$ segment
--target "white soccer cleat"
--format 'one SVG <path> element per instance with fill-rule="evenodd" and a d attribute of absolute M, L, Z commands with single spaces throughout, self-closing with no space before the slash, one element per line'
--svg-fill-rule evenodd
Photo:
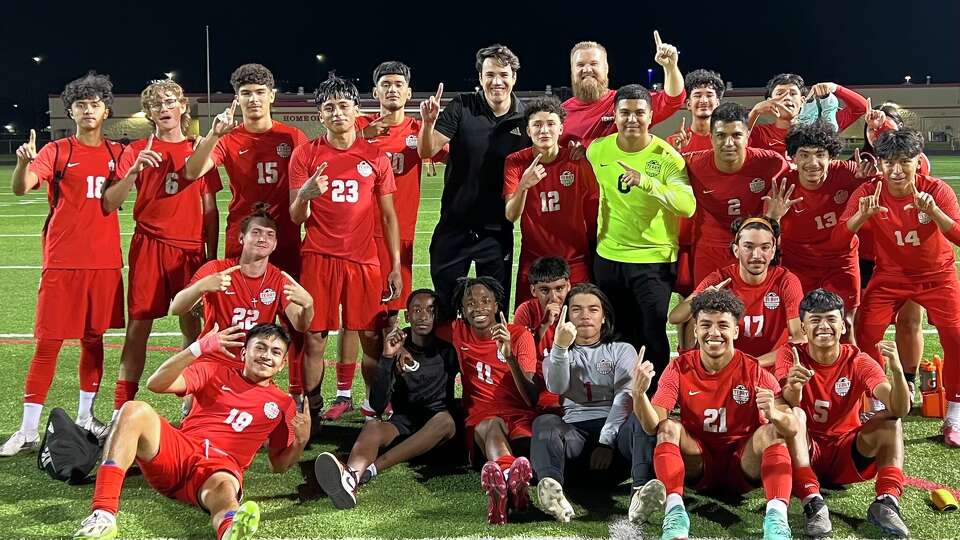
<path fill-rule="evenodd" d="M 113 423 L 104 423 L 92 416 L 77 419 L 76 424 L 80 427 L 90 432 L 99 440 L 101 444 L 105 441 L 110 432 Z"/>
<path fill-rule="evenodd" d="M 39 433 L 33 433 L 32 439 L 22 432 L 18 430 L 10 436 L 10 437 L 0 448 L 0 456 L 5 457 L 9 457 L 24 451 L 39 451 L 40 443 Z"/>
<path fill-rule="evenodd" d="M 664 484 L 659 479 L 652 479 L 641 487 L 634 489 L 630 504 L 628 516 L 630 522 L 637 524 L 641 524 L 647 521 L 652 514 L 663 509 L 666 497 L 666 492 Z"/>
<path fill-rule="evenodd" d="M 571 521 L 575 514 L 573 508 L 565 497 L 562 487 L 558 481 L 549 477 L 545 477 L 539 481 L 537 487 L 538 501 L 540 509 L 544 512 L 554 517 L 557 521 L 566 523 Z"/>
<path fill-rule="evenodd" d="M 74 539 L 84 539 L 113 540 L 118 534 L 118 528 L 116 524 L 115 516 L 111 513 L 100 510 L 96 510 L 81 523 L 81 527 L 74 534 Z"/>

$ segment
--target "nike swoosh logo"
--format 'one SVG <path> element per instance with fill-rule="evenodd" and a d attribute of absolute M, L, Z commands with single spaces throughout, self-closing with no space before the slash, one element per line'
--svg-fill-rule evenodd
<path fill-rule="evenodd" d="M 224 291 L 226 295 L 235 295 L 236 293 L 232 291 Z"/>
<path fill-rule="evenodd" d="M 80 164 L 78 163 L 80 162 L 75 162 L 77 163 L 67 163 L 67 167 L 70 168 L 74 167 Z"/>
<path fill-rule="evenodd" d="M 239 150 L 238 153 L 240 155 L 242 155 L 248 152 L 249 150 L 250 149 Z"/>
<path fill-rule="evenodd" d="M 32 393 L 30 394 L 26 394 L 24 395 L 24 399 L 32 397 L 36 395 L 37 394 Z"/>
<path fill-rule="evenodd" d="M 703 190 L 702 193 L 705 194 L 709 194 L 714 192 L 716 190 Z"/>
<path fill-rule="evenodd" d="M 694 396 L 699 394 L 702 392 L 700 391 L 688 391 L 688 395 L 690 396 Z"/>
<path fill-rule="evenodd" d="M 600 167 L 606 167 L 610 165 L 608 164 L 606 164 L 602 163 L 601 162 Z"/>
<path fill-rule="evenodd" d="M 222 385 L 221 388 L 222 391 L 227 392 L 233 392 L 233 390 L 229 387 L 225 385 Z"/>
<path fill-rule="evenodd" d="M 462 346 L 459 348 L 463 351 L 468 351 L 470 347 Z"/>

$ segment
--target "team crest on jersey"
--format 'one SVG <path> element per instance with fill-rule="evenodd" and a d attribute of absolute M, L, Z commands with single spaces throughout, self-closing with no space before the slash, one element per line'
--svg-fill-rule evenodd
<path fill-rule="evenodd" d="M 749 190 L 753 193 L 759 193 L 765 190 L 766 186 L 765 180 L 761 178 L 754 178 L 749 185 Z"/>
<path fill-rule="evenodd" d="M 748 402 L 750 398 L 750 391 L 742 384 L 738 384 L 732 391 L 732 397 L 736 403 L 742 405 Z"/>
<path fill-rule="evenodd" d="M 287 143 L 282 143 L 277 146 L 276 150 L 279 157 L 284 158 L 289 158 L 292 153 L 292 146 Z"/>
<path fill-rule="evenodd" d="M 371 175 L 373 171 L 372 166 L 366 161 L 361 161 L 357 166 L 358 173 L 364 177 L 367 177 Z"/>
<path fill-rule="evenodd" d="M 563 171 L 560 175 L 560 180 L 561 184 L 565 187 L 569 187 L 573 184 L 575 180 L 575 176 L 572 171 L 566 170 L 568 171 Z"/>
<path fill-rule="evenodd" d="M 417 148 L 417 136 L 412 134 L 406 137 L 405 143 L 407 147 L 413 149 L 413 148 Z"/>
<path fill-rule="evenodd" d="M 272 288 L 268 288 L 261 291 L 259 295 L 261 301 L 266 305 L 270 305 L 276 300 L 277 294 Z"/>
<path fill-rule="evenodd" d="M 507 363 L 507 360 L 499 349 L 498 347 L 497 353 L 497 357 L 499 361 L 503 363 Z"/>
<path fill-rule="evenodd" d="M 601 360 L 596 363 L 596 369 L 599 374 L 604 375 L 609 375 L 613 373 L 614 369 L 614 365 L 613 361 L 609 360 Z"/>
<path fill-rule="evenodd" d="M 660 162 L 656 160 L 649 160 L 645 166 L 645 173 L 650 176 L 658 176 L 662 170 L 662 166 Z"/>
<path fill-rule="evenodd" d="M 833 198 L 834 202 L 838 204 L 843 204 L 848 200 L 849 196 L 849 192 L 846 190 L 838 190 L 835 194 Z"/>
<path fill-rule="evenodd" d="M 835 390 L 836 394 L 842 397 L 846 396 L 849 392 L 851 387 L 851 381 L 846 377 L 842 377 L 836 381 L 835 386 Z"/>
<path fill-rule="evenodd" d="M 772 310 L 776 309 L 780 306 L 781 300 L 779 296 L 774 292 L 768 292 L 765 296 L 763 301 L 765 308 Z"/>
<path fill-rule="evenodd" d="M 268 402 L 264 404 L 263 410 L 264 414 L 268 419 L 272 420 L 278 417 L 280 413 L 280 410 L 278 406 L 275 402 Z"/>
<path fill-rule="evenodd" d="M 928 224 L 931 222 L 931 218 L 927 214 L 923 212 L 919 212 L 918 215 L 918 220 L 920 224 Z"/>

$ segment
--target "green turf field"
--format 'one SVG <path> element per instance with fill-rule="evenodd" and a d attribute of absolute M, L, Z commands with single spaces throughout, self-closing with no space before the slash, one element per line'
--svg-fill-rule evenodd
<path fill-rule="evenodd" d="M 399 466 L 381 475 L 360 491 L 356 510 L 339 513 L 325 500 L 300 487 L 305 478 L 296 468 L 282 475 L 270 474 L 262 453 L 247 472 L 245 496 L 259 503 L 263 512 L 262 537 L 351 537 L 576 536 L 585 537 L 659 535 L 659 526 L 647 526 L 642 530 L 623 523 L 629 502 L 629 489 L 625 484 L 613 493 L 568 492 L 579 516 L 572 524 L 557 524 L 536 510 L 515 518 L 509 526 L 492 527 L 485 524 L 486 505 L 477 473 L 460 468 L 440 467 L 433 462 L 415 466 Z M 5 190 L 0 195 L 0 296 L 8 307 L 0 321 L 0 433 L 3 440 L 19 427 L 23 381 L 33 350 L 31 335 L 41 259 L 39 233 L 48 209 L 43 191 L 18 198 Z M 0 461 L 0 537 L 44 538 L 71 535 L 88 512 L 93 485 L 71 486 L 53 481 L 36 468 L 36 455 L 22 455 Z M 126 480 L 118 523 L 123 537 L 212 537 L 207 514 L 155 494 L 139 476 Z M 693 532 L 697 537 L 760 537 L 764 501 L 758 490 L 740 502 L 688 496 Z M 911 416 L 904 424 L 907 450 L 906 475 L 960 488 L 960 452 L 950 452 L 937 440 L 940 422 Z M 864 521 L 865 510 L 873 494 L 873 481 L 827 493 L 836 536 L 878 537 L 879 532 Z M 927 505 L 927 492 L 907 487 L 903 502 L 904 514 L 914 536 L 926 538 L 960 537 L 960 518 L 937 514 Z M 428 239 L 438 218 L 442 179 L 424 178 L 415 260 L 414 287 L 429 286 Z M 76 413 L 78 348 L 66 345 L 60 355 L 60 367 L 47 405 L 62 406 L 72 415 Z M 320 442 L 307 449 L 303 463 L 312 472 L 312 459 L 323 450 L 347 454 L 361 425 L 357 413 L 324 429 Z M 97 416 L 109 420 L 123 330 L 109 333 L 102 393 L 96 407 Z M 176 320 L 167 318 L 156 323 L 150 345 L 179 346 Z M 933 172 L 960 187 L 960 157 L 934 157 Z M 156 396 L 143 389 L 139 395 L 171 418 L 177 418 L 180 403 L 173 397 Z M 133 227 L 130 200 L 120 214 L 125 253 Z M 795 502 L 791 507 L 791 525 L 797 537 L 802 530 L 802 512 Z M 146 371 L 147 375 L 170 353 L 151 350 Z M 926 356 L 941 352 L 935 333 L 928 327 Z M 221 219 L 225 218 L 229 193 L 220 194 Z M 12 167 L 0 167 L 0 179 L 6 183 Z M 334 384 L 332 375 L 324 382 L 331 397 Z M 354 394 L 363 394 L 358 374 Z M 335 345 L 332 339 L 327 352 L 332 359 Z M 278 382 L 285 386 L 285 375 Z"/>

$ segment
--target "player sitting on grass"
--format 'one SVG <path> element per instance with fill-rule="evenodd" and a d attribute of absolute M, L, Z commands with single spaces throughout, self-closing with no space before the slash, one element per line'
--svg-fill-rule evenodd
<path fill-rule="evenodd" d="M 643 494 L 639 488 L 652 476 L 651 463 L 653 438 L 645 433 L 632 412 L 632 375 L 637 359 L 637 352 L 630 344 L 616 340 L 613 309 L 605 294 L 593 284 L 579 284 L 572 288 L 560 313 L 555 343 L 542 365 L 547 389 L 563 397 L 563 416 L 544 414 L 534 420 L 530 459 L 539 481 L 537 488 L 540 509 L 559 521 L 568 523 L 575 515 L 563 492 L 566 470 L 585 473 L 592 482 L 601 477 L 612 480 L 611 485 L 619 484 L 625 477 L 632 477 L 636 489 L 633 496 L 638 502 L 630 506 L 630 519 L 641 521 L 646 517 L 633 514 L 640 507 L 652 508 L 663 504 L 663 500 L 638 503 Z M 645 493 L 662 495 L 662 491 L 648 489 Z"/>
<path fill-rule="evenodd" d="M 796 419 L 779 396 L 781 388 L 772 374 L 761 368 L 757 360 L 733 347 L 739 332 L 738 322 L 744 315 L 744 304 L 727 290 L 709 290 L 693 298 L 692 309 L 698 349 L 683 354 L 669 364 L 660 379 L 657 391 L 651 400 L 645 395 L 653 376 L 653 364 L 647 361 L 640 363 L 634 375 L 633 395 L 636 414 L 646 432 L 657 436 L 654 462 L 657 478 L 643 489 L 665 489 L 667 494 L 661 539 L 688 538 L 690 523 L 682 498 L 685 483 L 698 491 L 722 491 L 726 493 L 747 493 L 762 484 L 767 502 L 762 535 L 768 540 L 792 538 L 787 516 L 791 490 L 791 457 L 783 439 L 797 434 Z M 680 421 L 667 418 L 677 404 L 680 410 Z M 639 514 L 646 515 L 655 509 L 641 508 Z"/>
<path fill-rule="evenodd" d="M 293 399 L 274 385 L 271 378 L 285 367 L 289 338 L 285 330 L 275 324 L 262 324 L 251 328 L 243 342 L 243 329 L 238 325 L 219 331 L 216 327 L 186 349 L 166 360 L 148 380 L 148 388 L 157 394 L 195 395 L 195 408 L 179 428 L 175 428 L 150 405 L 141 401 L 129 401 L 123 406 L 111 431 L 97 476 L 92 503 L 92 514 L 84 520 L 74 538 L 113 539 L 119 534 L 116 520 L 122 486 L 127 469 L 136 461 L 147 482 L 160 493 L 208 511 L 218 539 L 231 540 L 251 538 L 261 519 L 256 502 L 239 503 L 243 492 L 243 474 L 265 441 L 269 441 L 268 459 L 272 472 L 284 472 L 297 463 L 308 440 L 310 429 L 310 415 L 297 412 Z M 204 357 L 213 353 L 231 356 L 230 348 L 241 346 L 242 368 L 229 367 L 217 361 L 206 361 Z"/>
<path fill-rule="evenodd" d="M 796 441 L 798 454 L 809 454 L 809 466 L 794 465 L 794 494 L 803 501 L 807 535 L 814 537 L 826 536 L 832 529 L 819 489 L 818 479 L 833 485 L 843 485 L 867 480 L 876 477 L 876 498 L 868 508 L 866 520 L 880 528 L 885 535 L 905 538 L 908 534 L 899 506 L 904 480 L 903 470 L 904 450 L 901 419 L 910 412 L 911 397 L 895 345 L 891 342 L 880 342 L 879 348 L 892 373 L 891 381 L 877 363 L 853 345 L 840 343 L 847 330 L 844 320 L 844 304 L 839 295 L 817 288 L 806 295 L 800 305 L 801 321 L 807 343 L 779 348 L 775 373 L 783 388 L 783 398 L 789 404 L 803 411 Z M 859 414 L 864 393 L 883 402 L 887 409 L 861 425 Z"/>
<path fill-rule="evenodd" d="M 429 289 L 419 289 L 410 294 L 406 306 L 406 317 L 412 326 L 405 331 L 396 326 L 385 335 L 383 351 L 370 391 L 370 402 L 375 414 L 382 415 L 388 404 L 392 403 L 393 413 L 388 420 L 374 420 L 366 422 L 344 467 L 331 452 L 318 455 L 315 467 L 318 482 L 337 509 L 353 508 L 356 504 L 356 493 L 358 486 L 393 466 L 423 454 L 456 435 L 456 424 L 450 412 L 455 398 L 455 380 L 459 367 L 456 351 L 449 343 L 435 338 L 434 331 L 436 312 L 439 302 L 435 292 Z M 380 449 L 390 446 L 389 450 L 378 457 Z"/>

